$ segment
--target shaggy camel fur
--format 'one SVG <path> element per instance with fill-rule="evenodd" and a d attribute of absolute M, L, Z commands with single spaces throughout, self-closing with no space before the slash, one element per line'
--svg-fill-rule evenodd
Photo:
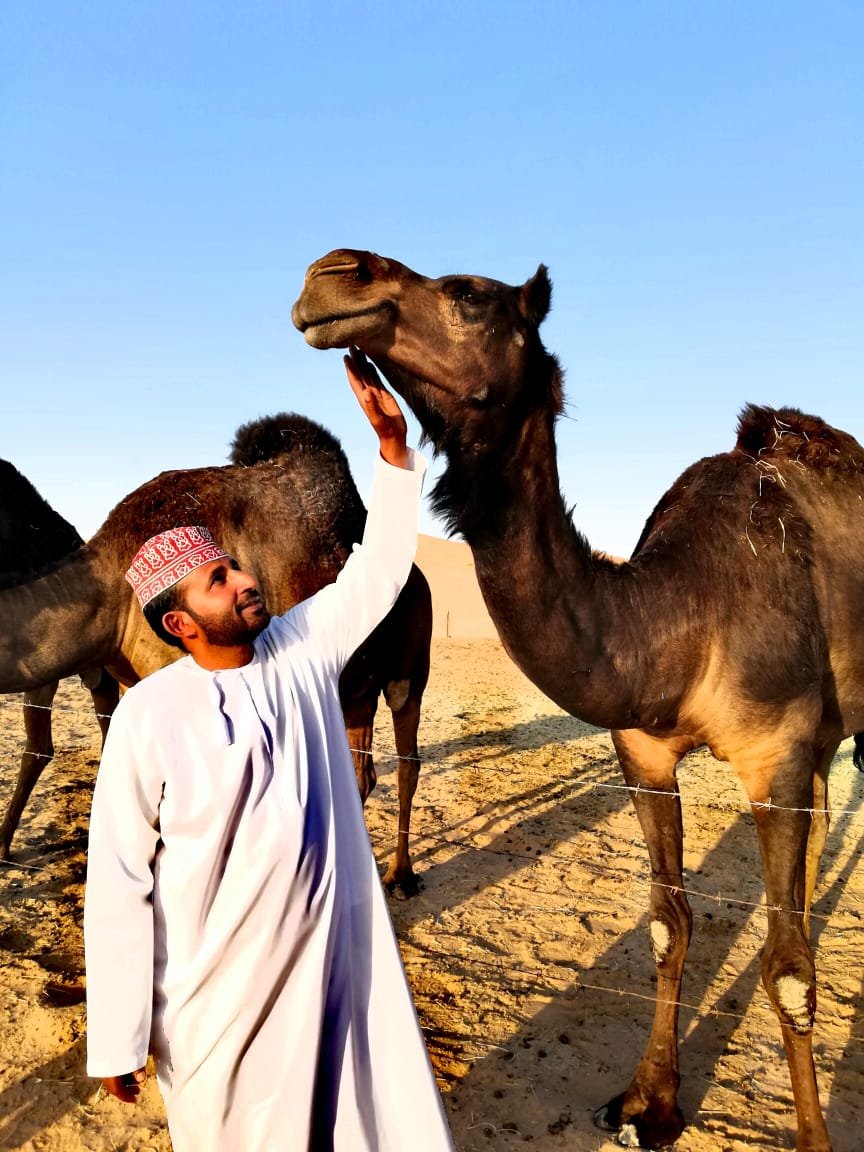
<path fill-rule="evenodd" d="M 265 600 L 273 613 L 280 613 L 334 579 L 363 530 L 365 511 L 339 442 L 326 430 L 302 417 L 286 414 L 244 426 L 236 435 L 233 465 L 163 473 L 131 494 L 116 507 L 90 541 L 54 559 L 37 578 L 0 587 L 0 618 L 8 622 L 0 635 L 0 692 L 28 691 L 85 668 L 104 666 L 122 684 L 129 685 L 182 654 L 159 641 L 146 623 L 123 573 L 142 540 L 177 523 L 204 523 L 244 568 L 255 574 Z M 373 720 L 381 691 L 391 708 L 398 756 L 399 822 L 396 847 L 383 882 L 412 896 L 418 887 L 409 852 L 410 811 L 419 773 L 417 738 L 422 694 L 428 678 L 432 622 L 429 586 L 416 566 L 393 609 L 347 664 L 340 681 L 340 692 L 362 800 L 366 799 L 376 780 L 371 750 Z M 2 827 L 0 848 L 5 859 L 23 807 L 47 759 L 25 757 L 13 800 Z"/>
<path fill-rule="evenodd" d="M 827 1152 L 831 1147 L 818 1096 L 812 1049 L 816 989 L 807 913 L 827 824 L 827 774 L 840 739 L 864 727 L 864 566 L 864 451 L 852 437 L 794 409 L 744 408 L 734 450 L 692 465 L 657 505 L 629 562 L 617 565 L 593 552 L 572 523 L 560 493 L 553 425 L 562 408 L 562 374 L 538 335 L 552 296 L 545 267 L 520 288 L 468 274 L 429 279 L 368 251 L 338 250 L 312 264 L 292 316 L 309 344 L 320 349 L 358 344 L 413 410 L 428 438 L 447 461 L 432 503 L 471 546 L 481 590 L 507 650 L 535 684 L 568 712 L 610 730 L 645 835 L 651 867 L 650 930 L 657 975 L 655 1019 L 647 1048 L 628 1087 L 596 1115 L 625 1145 L 658 1148 L 672 1145 L 685 1125 L 678 1104 L 678 1004 L 692 921 L 682 877 L 682 822 L 675 768 L 688 751 L 703 744 L 735 770 L 752 804 L 765 874 L 768 928 L 762 963 L 763 983 L 780 1022 L 797 1111 L 797 1152 Z"/>

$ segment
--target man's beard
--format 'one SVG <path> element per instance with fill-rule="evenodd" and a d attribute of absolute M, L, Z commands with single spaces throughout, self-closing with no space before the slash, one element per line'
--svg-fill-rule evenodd
<path fill-rule="evenodd" d="M 187 606 L 186 610 L 201 630 L 209 644 L 216 646 L 234 647 L 252 642 L 270 623 L 270 614 L 259 599 L 255 598 L 263 610 L 250 622 L 242 616 L 243 609 L 251 604 L 249 600 L 242 606 L 228 614 L 220 616 L 199 614 L 192 611 Z"/>

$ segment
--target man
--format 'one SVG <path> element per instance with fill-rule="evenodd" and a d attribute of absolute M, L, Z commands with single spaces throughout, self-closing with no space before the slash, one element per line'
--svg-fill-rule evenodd
<path fill-rule="evenodd" d="M 416 546 L 417 506 L 424 465 L 408 449 L 402 412 L 360 352 L 344 357 L 349 381 L 379 440 L 380 453 L 364 537 L 334 584 L 272 621 L 254 583 L 200 526 L 183 526 L 145 543 L 127 574 L 148 617 L 189 654 L 127 692 L 111 722 L 93 799 L 84 922 L 88 994 L 88 1071 L 119 1099 L 134 1103 L 152 1050 L 175 1152 L 447 1152 L 454 1148 L 411 1001 L 365 827 L 338 696 L 338 677 L 349 656 L 389 610 L 408 574 Z"/>

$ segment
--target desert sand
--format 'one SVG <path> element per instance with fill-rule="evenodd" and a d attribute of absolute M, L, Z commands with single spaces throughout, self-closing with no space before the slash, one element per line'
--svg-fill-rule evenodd
<path fill-rule="evenodd" d="M 565 715 L 530 684 L 504 654 L 481 603 L 465 545 L 423 538 L 418 558 L 432 585 L 436 616 L 432 671 L 421 728 L 422 771 L 414 809 L 411 850 L 424 887 L 414 899 L 391 898 L 390 907 L 415 1000 L 459 1152 L 523 1148 L 601 1152 L 618 1147 L 592 1124 L 592 1111 L 626 1086 L 650 1027 L 653 967 L 645 931 L 649 867 L 639 828 L 621 780 L 608 734 Z M 37 787 L 13 845 L 12 864 L 0 867 L 0 1148 L 55 1152 L 166 1152 L 170 1147 L 158 1092 L 152 1079 L 134 1109 L 107 1098 L 84 1073 L 85 1015 L 80 995 L 86 830 L 91 790 L 98 764 L 99 736 L 89 699 L 76 680 L 67 680 L 58 694 L 54 721 L 56 756 Z M 688 1125 L 676 1148 L 683 1152 L 794 1148 L 794 1121 L 778 1026 L 759 982 L 759 958 L 766 918 L 758 853 L 749 810 L 727 767 L 700 751 L 682 764 L 686 881 L 695 919 L 681 1014 L 681 1102 Z M 820 994 L 815 1042 L 820 1088 L 836 1152 L 858 1152 L 864 1102 L 864 866 L 864 777 L 853 768 L 848 741 L 838 753 L 831 780 L 834 814 L 812 919 Z M 396 834 L 396 784 L 392 736 L 385 709 L 375 730 L 379 785 L 366 807 L 371 843 L 383 870 Z M 20 697 L 0 697 L 0 803 L 5 803 L 16 773 L 23 731 Z"/>

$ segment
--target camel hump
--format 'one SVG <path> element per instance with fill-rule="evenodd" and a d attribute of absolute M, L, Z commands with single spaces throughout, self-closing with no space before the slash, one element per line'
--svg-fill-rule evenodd
<path fill-rule="evenodd" d="M 857 470 L 864 470 L 864 449 L 851 435 L 834 428 L 818 417 L 806 414 L 793 407 L 775 408 L 750 404 L 743 409 L 739 417 L 736 450 L 752 457 L 786 457 L 806 466 Z"/>
<path fill-rule="evenodd" d="M 27 582 L 49 572 L 70 554 L 82 546 L 83 540 L 74 527 L 52 508 L 31 483 L 8 460 L 0 459 L 0 491 L 2 498 L 0 505 L 0 587 L 8 587 Z"/>
<path fill-rule="evenodd" d="M 299 414 L 286 412 L 260 418 L 242 425 L 236 430 L 230 453 L 230 460 L 233 465 L 249 466 L 281 456 L 303 453 L 319 455 L 336 455 L 347 465 L 347 461 L 339 440 L 322 426 Z"/>

